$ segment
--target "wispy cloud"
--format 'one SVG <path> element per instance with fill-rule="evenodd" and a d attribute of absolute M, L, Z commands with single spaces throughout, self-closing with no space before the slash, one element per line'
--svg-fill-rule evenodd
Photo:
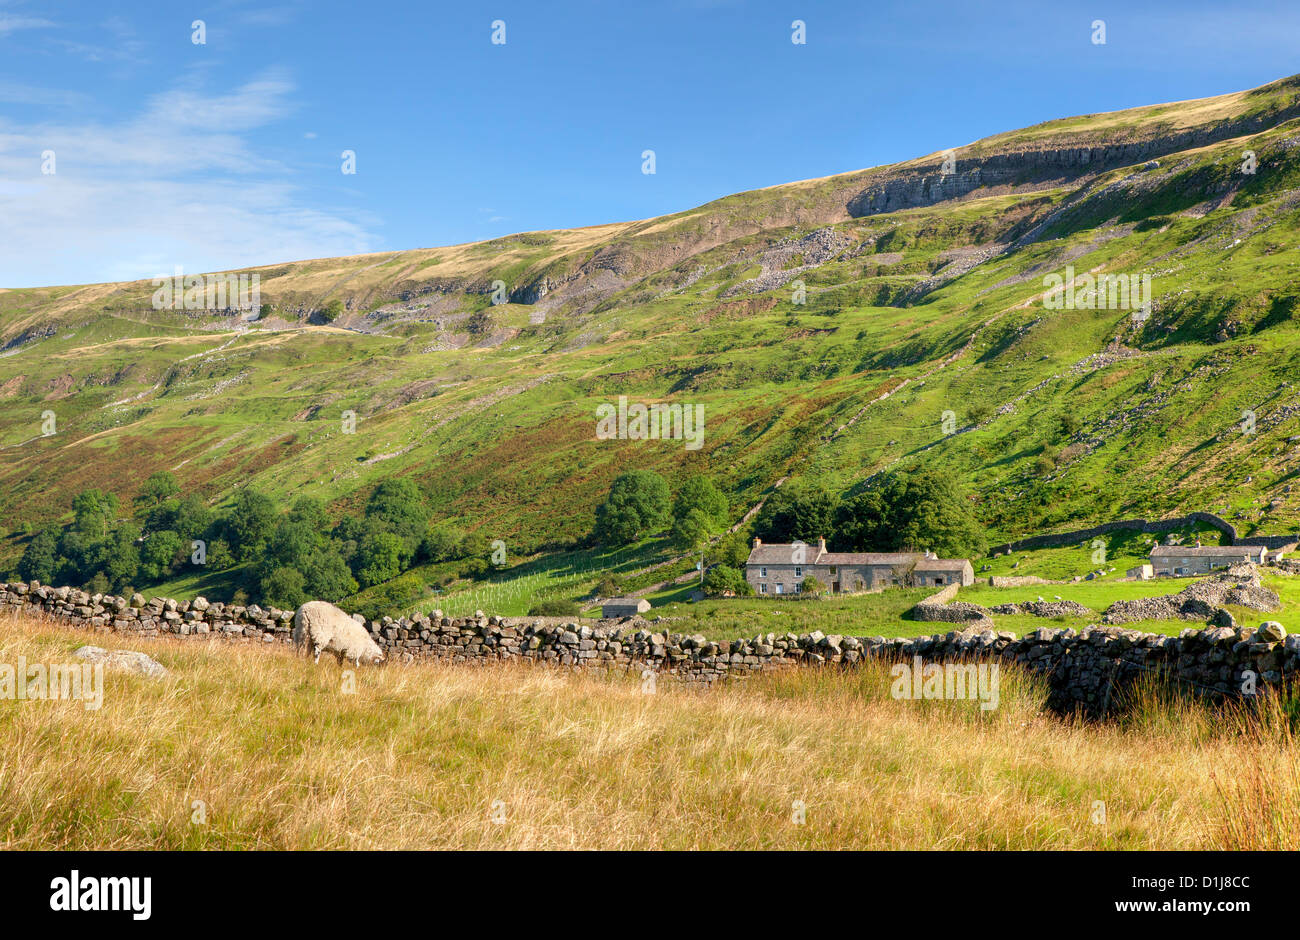
<path fill-rule="evenodd" d="M 62 107 L 85 106 L 93 99 L 83 92 L 44 88 L 14 82 L 0 81 L 0 102 L 11 104 L 31 105 L 45 107 Z"/>
<path fill-rule="evenodd" d="M 14 32 L 26 29 L 49 28 L 57 26 L 54 22 L 40 17 L 20 16 L 0 13 L 0 38 Z"/>
<path fill-rule="evenodd" d="M 0 118 L 0 239 L 8 247 L 0 257 L 0 286 L 26 286 L 151 277 L 181 265 L 188 271 L 210 271 L 300 258 L 357 253 L 376 249 L 374 216 L 310 205 L 296 181 L 294 169 L 257 151 L 253 133 L 293 112 L 294 83 L 284 71 L 271 70 L 226 93 L 208 94 L 192 87 L 171 89 L 151 97 L 139 113 L 117 123 L 70 124 L 47 119 L 26 126 Z M 54 153 L 55 174 L 42 174 L 43 153 Z"/>

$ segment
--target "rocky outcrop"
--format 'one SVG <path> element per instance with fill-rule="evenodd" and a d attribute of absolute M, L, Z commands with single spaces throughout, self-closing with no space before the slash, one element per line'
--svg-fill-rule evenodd
<path fill-rule="evenodd" d="M 932 205 L 941 201 L 960 198 L 979 189 L 998 187 L 1042 187 L 1097 174 L 1119 167 L 1144 164 L 1143 169 L 1158 169 L 1158 164 L 1150 165 L 1155 158 L 1259 132 L 1300 114 L 1300 103 L 1214 124 L 1166 130 L 1138 140 L 1103 140 L 1060 134 L 1042 146 L 999 149 L 997 137 L 984 142 L 976 149 L 957 149 L 952 152 L 952 172 L 944 173 L 942 155 L 932 165 L 910 171 L 896 171 L 889 177 L 870 184 L 848 201 L 849 215 L 858 217 Z"/>

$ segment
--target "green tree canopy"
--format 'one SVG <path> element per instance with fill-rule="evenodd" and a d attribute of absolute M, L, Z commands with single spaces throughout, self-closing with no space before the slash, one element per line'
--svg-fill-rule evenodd
<path fill-rule="evenodd" d="M 242 562 L 252 561 L 262 554 L 276 526 L 276 510 L 274 502 L 268 496 L 250 487 L 245 487 L 238 492 L 234 500 L 234 505 L 225 522 L 226 539 L 235 557 Z"/>
<path fill-rule="evenodd" d="M 48 530 L 43 530 L 33 537 L 25 549 L 18 565 L 19 576 L 26 581 L 37 580 L 44 584 L 52 583 L 56 576 L 58 563 L 57 544 L 54 534 Z"/>
<path fill-rule="evenodd" d="M 359 544 L 354 559 L 354 569 L 357 579 L 362 587 L 367 587 L 392 579 L 401 573 L 409 557 L 404 541 L 398 536 L 389 532 L 374 532 L 365 536 Z"/>
<path fill-rule="evenodd" d="M 424 499 L 415 483 L 407 478 L 383 480 L 370 495 L 365 508 L 365 517 L 370 523 L 379 522 L 384 528 L 403 539 L 408 556 L 413 555 L 418 548 L 426 532 L 428 512 Z"/>
<path fill-rule="evenodd" d="M 179 493 L 180 489 L 178 482 L 172 473 L 164 470 L 153 473 L 142 485 L 136 499 L 137 507 L 147 509 L 173 497 Z"/>
<path fill-rule="evenodd" d="M 707 476 L 697 474 L 687 479 L 677 494 L 672 507 L 672 515 L 675 520 L 682 519 L 693 511 L 700 511 L 708 521 L 714 533 L 726 529 L 728 522 L 729 506 L 725 497 Z"/>
<path fill-rule="evenodd" d="M 670 534 L 673 546 L 683 551 L 695 551 L 707 544 L 716 524 L 703 510 L 696 508 L 675 519 Z"/>
<path fill-rule="evenodd" d="M 764 503 L 755 520 L 754 527 L 755 535 L 766 542 L 783 543 L 801 541 L 812 544 L 819 537 L 830 537 L 833 532 L 836 502 L 820 485 L 805 480 L 792 480 L 771 494 Z"/>
<path fill-rule="evenodd" d="M 170 573 L 174 563 L 187 545 L 180 534 L 170 529 L 150 533 L 143 543 L 140 550 L 140 575 L 146 579 L 155 581 L 161 579 Z"/>
<path fill-rule="evenodd" d="M 282 608 L 295 609 L 308 599 L 304 574 L 295 568 L 281 566 L 274 569 L 261 581 L 262 598 L 265 603 Z"/>
<path fill-rule="evenodd" d="M 659 532 L 666 526 L 670 518 L 670 495 L 666 482 L 658 473 L 646 470 L 634 470 L 623 474 L 614 480 L 606 500 L 597 508 L 594 534 L 601 543 L 612 546 L 626 545 Z"/>
<path fill-rule="evenodd" d="M 122 591 L 137 580 L 140 563 L 140 553 L 136 541 L 140 534 L 138 528 L 122 525 L 113 529 L 106 540 L 102 554 L 102 568 L 100 573 L 105 575 L 112 591 Z"/>
<path fill-rule="evenodd" d="M 328 545 L 319 549 L 310 556 L 305 576 L 305 588 L 311 599 L 315 599 L 336 602 L 357 592 L 359 586 L 345 562 L 336 550 Z"/>
<path fill-rule="evenodd" d="M 943 557 L 970 557 L 982 554 L 987 548 L 986 537 L 954 480 L 942 471 L 927 469 L 891 474 L 874 487 L 843 503 L 837 515 L 837 541 L 856 551 L 918 551 L 928 549 Z"/>
<path fill-rule="evenodd" d="M 459 556 L 460 546 L 465 537 L 465 532 L 458 527 L 447 523 L 441 523 L 431 528 L 426 535 L 420 551 L 424 557 L 435 562 L 447 561 Z"/>
<path fill-rule="evenodd" d="M 117 496 L 111 492 L 107 493 L 97 489 L 84 490 L 75 496 L 72 503 L 74 518 L 73 527 L 82 533 L 97 538 L 105 538 L 118 513 L 119 503 Z"/>
<path fill-rule="evenodd" d="M 712 567 L 704 574 L 703 589 L 709 596 L 721 596 L 730 593 L 741 596 L 753 593 L 741 570 L 732 566 L 719 564 Z"/>

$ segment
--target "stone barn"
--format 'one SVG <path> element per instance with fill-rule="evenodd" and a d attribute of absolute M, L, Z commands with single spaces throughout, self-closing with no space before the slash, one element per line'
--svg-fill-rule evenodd
<path fill-rule="evenodd" d="M 1171 545 L 1157 545 L 1151 551 L 1150 556 L 1155 575 L 1181 577 L 1208 574 L 1214 570 L 1235 564 L 1249 562 L 1258 565 L 1263 565 L 1267 549 L 1263 546 L 1242 545 L 1238 546 L 1202 546 L 1198 544 L 1193 546 Z"/>
<path fill-rule="evenodd" d="M 651 609 L 651 604 L 644 598 L 625 597 L 621 598 L 612 598 L 604 602 L 602 606 L 602 617 L 606 619 L 618 619 L 635 616 L 647 612 Z"/>

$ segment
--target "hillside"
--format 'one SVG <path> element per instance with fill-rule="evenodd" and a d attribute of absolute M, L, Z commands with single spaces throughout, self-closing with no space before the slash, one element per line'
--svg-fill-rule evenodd
<path fill-rule="evenodd" d="M 380 479 L 410 477 L 428 497 L 433 515 L 508 544 L 512 558 L 567 545 L 591 529 L 593 510 L 618 472 L 648 466 L 675 482 L 696 471 L 715 478 L 739 517 L 784 477 L 813 477 L 844 493 L 885 469 L 935 464 L 962 479 L 991 541 L 1123 516 L 1214 510 L 1246 533 L 1294 531 L 1300 520 L 1293 480 L 1300 437 L 1294 244 L 1300 229 L 1300 76 L 1241 93 L 1047 122 L 913 161 L 729 196 L 673 216 L 573 230 L 526 233 L 481 243 L 260 267 L 261 310 L 154 310 L 150 281 L 0 291 L 0 569 L 15 561 L 31 532 L 68 518 L 73 494 L 97 486 L 129 500 L 153 471 L 166 470 L 214 507 L 251 485 L 287 503 L 302 494 L 323 498 L 334 515 L 356 510 Z M 597 441 L 595 408 L 620 398 L 704 405 L 705 437 L 696 451 L 677 441 Z M 1078 299 L 1062 310 L 1053 286 L 1089 275 L 1150 276 L 1150 315 Z M 58 433 L 42 436 L 43 412 L 54 412 Z M 343 433 L 346 411 L 356 413 L 355 433 Z M 491 303 L 497 280 L 509 302 Z"/>

